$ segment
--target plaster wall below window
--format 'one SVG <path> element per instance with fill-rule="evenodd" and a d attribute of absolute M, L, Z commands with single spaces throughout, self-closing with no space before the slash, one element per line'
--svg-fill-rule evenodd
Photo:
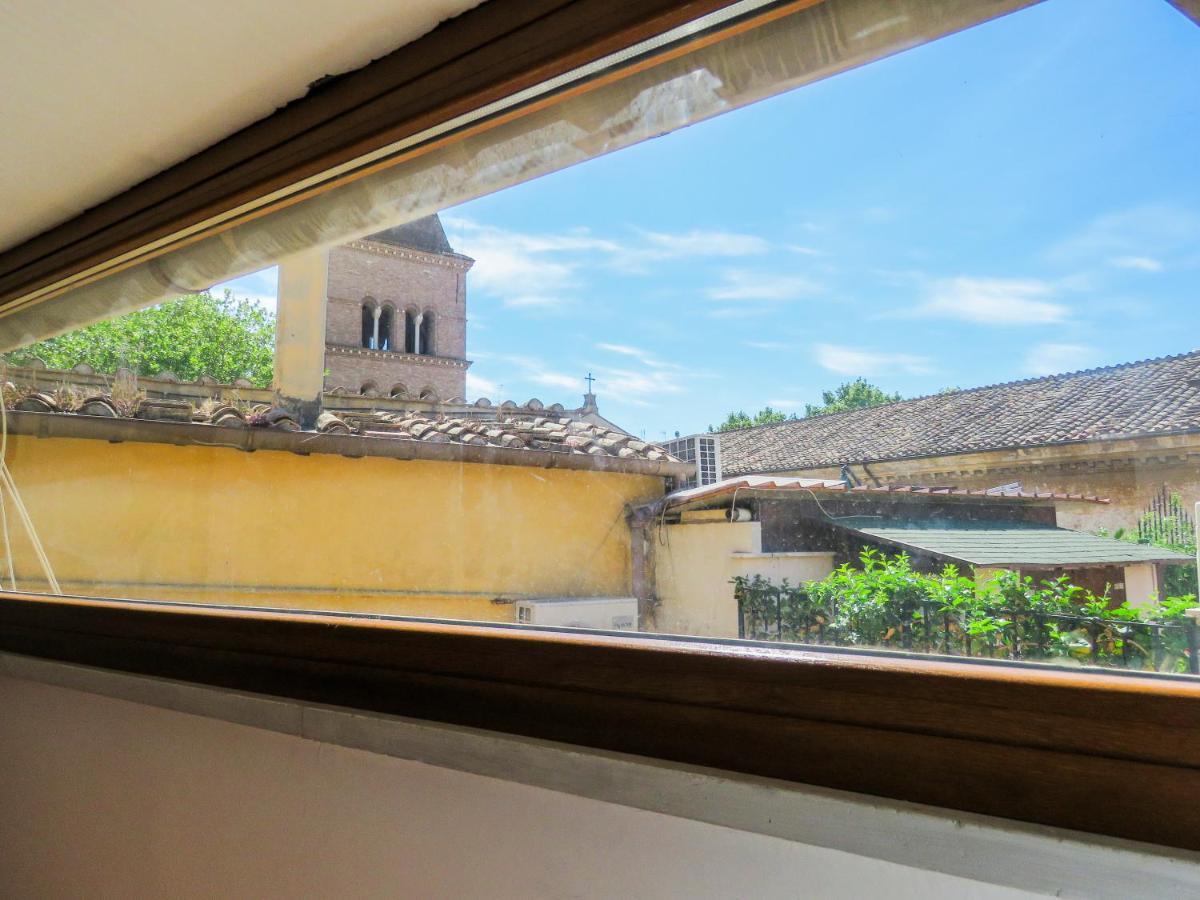
<path fill-rule="evenodd" d="M 272 732 L 6 677 L 0 683 L 4 713 L 0 745 L 6 763 L 0 778 L 0 855 L 5 861 L 0 892 L 6 896 L 341 897 L 792 897 L 1017 897 L 1023 893 L 844 853 Z"/>

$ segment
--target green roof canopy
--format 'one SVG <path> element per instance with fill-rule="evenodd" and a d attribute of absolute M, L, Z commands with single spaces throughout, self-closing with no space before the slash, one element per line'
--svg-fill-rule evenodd
<path fill-rule="evenodd" d="M 863 535 L 904 548 L 923 552 L 971 565 L 988 566 L 1014 565 L 1048 567 L 1077 567 L 1132 564 L 1145 562 L 1184 563 L 1193 561 L 1192 557 L 1154 546 L 1127 542 L 1061 528 L 1016 523 L 940 522 L 899 521 L 859 518 L 853 522 L 841 522 Z"/>

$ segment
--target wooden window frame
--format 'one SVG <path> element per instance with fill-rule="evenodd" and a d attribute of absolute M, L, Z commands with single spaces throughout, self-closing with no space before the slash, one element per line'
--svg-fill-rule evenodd
<path fill-rule="evenodd" d="M 1 593 L 0 650 L 81 664 L 500 731 L 1200 851 L 1200 734 L 1200 684 L 1181 679 L 842 652 L 467 624 L 140 601 L 98 600 Z M 492 0 L 395 53 L 316 90 L 299 102 L 55 229 L 0 254 L 0 306 L 335 166 L 730 5 L 730 0 Z M 792 0 L 761 13 L 778 16 L 821 0 Z M 1193 0 L 1173 0 L 1188 11 Z"/>
<path fill-rule="evenodd" d="M 2 593 L 0 597 L 0 650 L 225 688 L 474 727 L 1058 827 L 1200 851 L 1200 762 L 1200 685 L 1183 678 L 1134 676 L 1031 665 L 991 664 L 717 642 L 323 613 L 279 611 L 144 601 L 113 601 Z"/>

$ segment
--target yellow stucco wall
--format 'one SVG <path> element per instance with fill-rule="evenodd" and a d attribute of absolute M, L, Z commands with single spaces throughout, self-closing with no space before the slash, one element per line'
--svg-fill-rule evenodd
<path fill-rule="evenodd" d="M 494 597 L 630 595 L 630 544 L 624 506 L 661 497 L 664 482 L 658 477 L 586 471 L 287 453 L 71 439 L 9 436 L 9 464 L 65 592 L 71 593 L 509 621 L 515 618 L 514 605 L 493 603 Z M 42 589 L 31 548 L 14 523 L 10 506 L 9 519 L 22 587 Z"/>
<path fill-rule="evenodd" d="M 737 605 L 731 580 L 736 575 L 751 577 L 757 574 L 777 582 L 787 579 L 793 584 L 822 579 L 833 570 L 833 553 L 761 553 L 761 522 L 730 522 L 678 523 L 661 528 L 662 540 L 655 548 L 655 572 L 658 603 L 653 622 L 645 629 L 666 633 L 728 638 L 738 638 Z"/>

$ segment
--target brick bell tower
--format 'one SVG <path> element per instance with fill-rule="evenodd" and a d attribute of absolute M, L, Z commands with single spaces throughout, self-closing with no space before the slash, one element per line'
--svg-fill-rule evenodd
<path fill-rule="evenodd" d="M 444 401 L 464 400 L 466 373 L 470 363 L 466 358 L 466 274 L 475 261 L 452 250 L 437 214 L 383 231 L 329 251 L 325 362 L 325 391 L 339 389 L 352 394 Z"/>

